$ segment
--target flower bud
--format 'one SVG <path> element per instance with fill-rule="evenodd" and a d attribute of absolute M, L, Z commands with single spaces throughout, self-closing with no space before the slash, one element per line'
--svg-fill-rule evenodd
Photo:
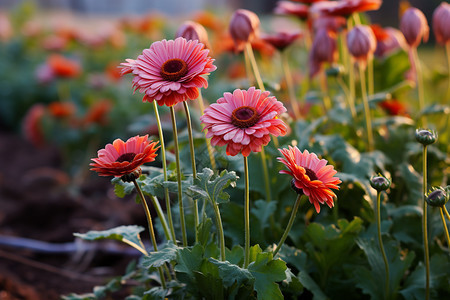
<path fill-rule="evenodd" d="M 433 14 L 432 21 L 433 29 L 437 42 L 441 44 L 445 44 L 450 42 L 450 3 L 442 2 L 435 10 Z"/>
<path fill-rule="evenodd" d="M 385 177 L 380 174 L 377 176 L 373 176 L 370 180 L 370 184 L 372 187 L 373 188 L 379 192 L 387 190 L 390 186 L 391 185 L 391 181 Z"/>
<path fill-rule="evenodd" d="M 206 48 L 210 48 L 209 45 L 208 35 L 206 29 L 200 24 L 196 22 L 190 21 L 186 21 L 179 27 L 176 33 L 176 38 L 181 37 L 183 37 L 188 40 L 197 40 L 201 43 L 205 45 Z"/>
<path fill-rule="evenodd" d="M 247 42 L 250 42 L 259 36 L 260 24 L 260 20 L 256 14 L 248 10 L 242 9 L 237 9 L 233 14 L 229 26 L 229 31 L 232 38 L 238 50 L 242 50 Z"/>
<path fill-rule="evenodd" d="M 406 41 L 410 47 L 417 47 L 420 43 L 423 38 L 424 43 L 428 40 L 429 34 L 429 27 L 425 16 L 418 8 L 411 7 L 405 11 L 401 19 L 400 25 L 400 29 L 405 37 Z"/>
<path fill-rule="evenodd" d="M 438 188 L 433 188 L 433 190 L 428 194 L 426 198 L 426 202 L 431 206 L 436 207 L 442 207 L 448 202 L 449 198 L 449 193 L 441 187 L 436 187 Z"/>
<path fill-rule="evenodd" d="M 121 180 L 124 182 L 132 182 L 140 177 L 141 174 L 142 176 L 142 172 L 141 168 L 138 168 L 131 173 L 127 174 L 121 176 Z"/>
<path fill-rule="evenodd" d="M 366 62 L 368 58 L 372 56 L 375 51 L 376 47 L 376 39 L 374 34 L 372 30 L 369 26 L 363 25 L 356 25 L 347 35 L 347 43 L 348 49 L 351 55 L 356 59 L 361 62 Z"/>
<path fill-rule="evenodd" d="M 327 62 L 331 64 L 332 63 L 336 62 L 338 54 L 337 49 L 337 40 L 336 33 L 330 30 L 324 28 L 317 31 L 315 35 L 312 47 L 311 47 L 309 63 L 310 63 L 310 77 L 312 77 L 318 73 L 323 63 Z"/>
<path fill-rule="evenodd" d="M 432 144 L 437 140 L 437 132 L 433 131 L 435 130 L 421 129 L 416 129 L 415 133 L 415 137 L 418 142 L 425 146 Z"/>

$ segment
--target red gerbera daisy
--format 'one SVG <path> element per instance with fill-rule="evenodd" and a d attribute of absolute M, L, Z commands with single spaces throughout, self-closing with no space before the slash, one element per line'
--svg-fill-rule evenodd
<path fill-rule="evenodd" d="M 214 60 L 209 55 L 209 50 L 204 48 L 204 45 L 195 40 L 187 41 L 184 37 L 180 37 L 174 40 L 165 40 L 154 42 L 148 49 L 144 49 L 142 54 L 135 60 L 127 58 L 126 63 L 122 63 L 122 74 L 133 73 L 135 76 L 133 80 L 133 88 L 145 94 L 143 100 L 151 102 L 155 99 L 160 106 L 164 105 L 171 106 L 188 99 L 195 100 L 199 95 L 198 88 L 202 87 L 207 88 L 208 84 L 207 80 L 201 76 L 208 74 L 217 68 L 213 64 Z"/>
<path fill-rule="evenodd" d="M 280 173 L 288 174 L 292 176 L 292 187 L 298 192 L 302 192 L 309 197 L 309 201 L 313 204 L 318 214 L 320 211 L 320 204 L 326 203 L 330 208 L 334 206 L 333 200 L 337 197 L 331 189 L 339 189 L 340 179 L 333 176 L 337 173 L 332 165 L 327 165 L 327 160 L 318 158 L 316 154 L 310 153 L 306 150 L 302 153 L 298 148 L 289 146 L 289 149 L 278 149 L 285 158 L 279 157 L 278 160 L 284 164 L 290 170 L 281 170 Z"/>
<path fill-rule="evenodd" d="M 92 158 L 94 162 L 89 165 L 93 167 L 89 170 L 96 171 L 101 176 L 111 176 L 120 177 L 132 173 L 145 163 L 154 161 L 157 154 L 154 154 L 160 146 L 156 147 L 157 142 L 152 142 L 148 140 L 148 135 L 143 136 L 136 136 L 129 139 L 125 142 L 120 139 L 116 139 L 112 144 L 107 144 L 104 149 L 98 150 L 98 158 Z"/>
<path fill-rule="evenodd" d="M 224 97 L 217 100 L 217 102 L 206 108 L 200 119 L 208 131 L 206 137 L 211 138 L 211 144 L 221 146 L 227 145 L 226 151 L 227 155 L 234 156 L 241 152 L 243 156 L 247 156 L 252 152 L 260 152 L 263 146 L 267 145 L 270 141 L 270 134 L 276 136 L 285 135 L 287 131 L 287 125 L 278 117 L 287 110 L 281 102 L 274 97 L 269 97 L 270 92 L 261 92 L 261 90 L 251 87 L 248 91 L 237 89 L 232 93 L 224 93 Z"/>

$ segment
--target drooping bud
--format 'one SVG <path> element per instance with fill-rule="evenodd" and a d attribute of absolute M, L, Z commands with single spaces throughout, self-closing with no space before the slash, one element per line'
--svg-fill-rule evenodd
<path fill-rule="evenodd" d="M 433 14 L 432 21 L 433 29 L 437 42 L 441 44 L 445 44 L 450 42 L 450 3 L 442 2 L 435 10 Z"/>
<path fill-rule="evenodd" d="M 373 188 L 379 192 L 387 190 L 390 186 L 391 185 L 391 181 L 384 176 L 380 174 L 377 176 L 373 176 L 370 180 L 370 184 L 372 187 Z"/>
<path fill-rule="evenodd" d="M 247 42 L 251 42 L 259 36 L 260 26 L 260 20 L 256 14 L 248 10 L 242 9 L 237 9 L 233 14 L 229 26 L 229 31 L 238 51 L 243 50 Z"/>
<path fill-rule="evenodd" d="M 372 29 L 366 25 L 356 25 L 347 35 L 347 43 L 348 49 L 351 55 L 359 62 L 365 64 L 367 61 L 372 56 L 376 49 L 376 39 Z"/>
<path fill-rule="evenodd" d="M 441 187 L 434 187 L 431 192 L 429 192 L 426 198 L 426 202 L 431 206 L 436 207 L 443 207 L 448 201 L 450 197 L 449 192 L 448 194 L 448 189 L 446 190 Z"/>
<path fill-rule="evenodd" d="M 310 65 L 310 77 L 312 77 L 318 73 L 323 63 L 335 63 L 338 57 L 337 44 L 337 38 L 336 33 L 330 30 L 324 28 L 319 30 L 318 30 L 314 37 L 313 44 L 310 51 L 310 57 L 309 61 Z"/>
<path fill-rule="evenodd" d="M 210 48 L 209 44 L 208 35 L 206 29 L 200 24 L 196 22 L 190 21 L 186 21 L 179 27 L 176 33 L 176 38 L 181 37 L 183 37 L 188 40 L 197 40 L 201 43 L 205 45 L 206 48 Z"/>
<path fill-rule="evenodd" d="M 406 10 L 401 19 L 400 25 L 400 29 L 405 37 L 406 41 L 410 47 L 417 47 L 420 43 L 422 39 L 425 43 L 428 39 L 429 35 L 429 28 L 426 17 L 418 8 L 411 7 Z"/>
<path fill-rule="evenodd" d="M 434 130 L 424 129 L 416 129 L 415 133 L 415 137 L 418 142 L 425 146 L 432 144 L 435 142 L 436 142 L 438 135 Z"/>

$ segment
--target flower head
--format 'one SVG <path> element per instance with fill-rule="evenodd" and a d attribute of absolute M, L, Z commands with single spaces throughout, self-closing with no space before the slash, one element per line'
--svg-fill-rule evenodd
<path fill-rule="evenodd" d="M 201 76 L 208 74 L 217 68 L 213 64 L 214 59 L 208 56 L 209 50 L 204 49 L 204 45 L 195 40 L 188 41 L 184 38 L 180 37 L 174 40 L 165 40 L 154 42 L 148 49 L 144 49 L 142 54 L 135 60 L 127 58 L 126 63 L 122 63 L 122 74 L 133 73 L 134 77 L 133 82 L 134 91 L 138 90 L 144 94 L 143 101 L 153 102 L 155 99 L 160 106 L 164 105 L 171 106 L 188 99 L 196 99 L 199 95 L 198 88 L 207 87 L 209 82 Z"/>
<path fill-rule="evenodd" d="M 448 185 L 446 189 L 445 189 L 441 187 L 437 187 L 433 188 L 431 192 L 429 192 L 426 198 L 426 202 L 431 206 L 436 207 L 443 207 L 448 201 L 450 196 L 448 187 Z"/>
<path fill-rule="evenodd" d="M 377 41 L 377 45 L 374 54 L 378 57 L 384 57 L 392 53 L 397 50 L 406 49 L 406 41 L 403 35 L 400 30 L 391 27 L 383 28 L 375 24 L 370 26 L 371 27 L 375 35 Z"/>
<path fill-rule="evenodd" d="M 291 1 L 278 1 L 274 10 L 275 15 L 276 14 L 285 15 L 291 15 L 299 18 L 300 19 L 307 19 L 309 14 L 309 6 L 304 4 L 289 2 Z"/>
<path fill-rule="evenodd" d="M 59 54 L 53 54 L 47 59 L 47 63 L 52 71 L 56 76 L 67 78 L 78 77 L 81 73 L 81 68 L 80 64 L 76 61 L 65 57 Z"/>
<path fill-rule="evenodd" d="M 264 41 L 270 44 L 276 48 L 281 51 L 288 47 L 290 45 L 301 36 L 301 32 L 290 32 L 292 33 L 286 32 L 281 31 L 276 33 L 270 34 L 263 34 L 261 37 Z"/>
<path fill-rule="evenodd" d="M 121 177 L 132 173 L 138 170 L 140 166 L 145 163 L 154 161 L 157 154 L 155 153 L 160 146 L 156 147 L 157 142 L 148 141 L 148 135 L 143 136 L 137 136 L 130 138 L 125 142 L 120 139 L 116 139 L 112 144 L 107 144 L 104 149 L 98 150 L 98 158 L 93 158 L 91 164 L 92 168 L 89 170 L 96 171 L 101 176 L 110 176 Z"/>
<path fill-rule="evenodd" d="M 376 49 L 376 39 L 372 29 L 366 25 L 357 25 L 348 33 L 347 38 L 347 43 L 348 49 L 351 55 L 357 60 L 364 63 L 372 56 Z"/>
<path fill-rule="evenodd" d="M 405 37 L 406 41 L 410 47 L 417 47 L 420 43 L 423 38 L 424 43 L 428 40 L 429 34 L 429 27 L 425 16 L 418 8 L 411 7 L 406 10 L 401 19 L 400 25 L 400 29 Z"/>
<path fill-rule="evenodd" d="M 246 157 L 252 152 L 260 152 L 263 146 L 267 145 L 270 141 L 270 133 L 274 136 L 286 135 L 287 129 L 287 125 L 278 117 L 287 110 L 281 102 L 274 97 L 269 97 L 269 92 L 263 92 L 252 87 L 247 90 L 236 89 L 233 93 L 224 93 L 224 97 L 217 100 L 217 102 L 205 109 L 204 114 L 199 118 L 204 125 L 207 132 L 206 138 L 211 138 L 211 144 L 221 146 L 227 145 L 226 151 L 227 155 L 235 156 L 239 153 Z"/>
<path fill-rule="evenodd" d="M 188 40 L 196 40 L 205 45 L 206 48 L 210 48 L 209 44 L 208 35 L 206 29 L 200 24 L 196 22 L 190 21 L 186 21 L 179 27 L 176 33 L 176 37 L 183 37 Z"/>
<path fill-rule="evenodd" d="M 340 179 L 333 176 L 337 173 L 332 165 L 327 165 L 327 160 L 318 158 L 316 154 L 307 152 L 309 151 L 304 149 L 303 153 L 296 147 L 289 146 L 289 149 L 278 149 L 284 157 L 279 157 L 278 160 L 284 164 L 289 170 L 281 170 L 280 173 L 292 175 L 293 179 L 291 183 L 297 192 L 302 192 L 309 197 L 309 201 L 313 204 L 318 214 L 320 211 L 320 204 L 326 203 L 330 208 L 334 206 L 333 200 L 337 197 L 331 189 L 339 189 Z"/>
<path fill-rule="evenodd" d="M 437 42 L 441 44 L 445 44 L 450 42 L 450 3 L 442 2 L 435 10 L 433 14 L 432 20 L 433 30 L 436 37 Z"/>
<path fill-rule="evenodd" d="M 416 129 L 415 133 L 415 137 L 418 142 L 425 146 L 432 144 L 437 140 L 437 132 L 433 131 L 435 130 L 421 129 Z"/>
<path fill-rule="evenodd" d="M 349 16 L 354 13 L 376 10 L 378 10 L 382 4 L 382 0 L 340 0 L 335 2 L 333 1 L 319 2 L 321 11 L 326 14 L 333 15 L 345 16 Z"/>
<path fill-rule="evenodd" d="M 237 9 L 233 14 L 230 21 L 229 27 L 229 31 L 232 38 L 238 50 L 238 51 L 242 50 L 247 42 L 251 42 L 259 36 L 260 25 L 260 21 L 258 17 L 254 12 L 244 9 Z"/>

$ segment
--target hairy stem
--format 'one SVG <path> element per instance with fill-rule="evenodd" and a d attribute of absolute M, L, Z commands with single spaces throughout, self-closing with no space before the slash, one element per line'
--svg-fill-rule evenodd
<path fill-rule="evenodd" d="M 365 75 L 363 67 L 361 64 L 358 64 L 359 68 L 360 76 L 361 90 L 364 108 L 365 115 L 366 125 L 368 144 L 368 148 L 369 152 L 374 150 L 374 146 L 373 137 L 372 126 L 371 117 L 366 88 Z"/>

